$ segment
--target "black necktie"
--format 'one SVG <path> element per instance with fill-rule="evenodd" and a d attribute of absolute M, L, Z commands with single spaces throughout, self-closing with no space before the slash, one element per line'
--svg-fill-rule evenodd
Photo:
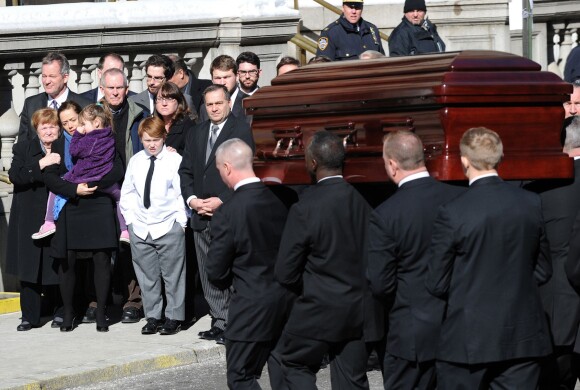
<path fill-rule="evenodd" d="M 219 129 L 219 125 L 212 125 L 208 142 L 206 153 L 206 163 L 208 160 L 214 145 L 217 139 L 217 133 Z"/>
<path fill-rule="evenodd" d="M 149 169 L 147 173 L 144 190 L 144 199 L 143 203 L 145 208 L 147 209 L 149 208 L 151 203 L 150 200 L 151 182 L 154 170 L 154 166 L 155 166 L 154 162 L 156 158 L 155 156 L 151 156 L 150 159 L 150 165 Z"/>

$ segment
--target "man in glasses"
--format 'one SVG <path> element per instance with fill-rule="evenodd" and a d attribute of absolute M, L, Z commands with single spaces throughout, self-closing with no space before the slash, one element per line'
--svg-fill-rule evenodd
<path fill-rule="evenodd" d="M 260 68 L 260 59 L 254 52 L 243 52 L 237 57 L 236 62 L 238 69 L 237 75 L 238 77 L 238 86 L 242 92 L 249 96 L 250 96 L 259 89 L 258 82 L 262 72 Z"/>
<path fill-rule="evenodd" d="M 144 67 L 145 71 L 145 75 L 147 82 L 147 90 L 130 97 L 130 100 L 146 109 L 151 113 L 154 113 L 155 108 L 154 99 L 161 85 L 167 80 L 171 79 L 174 73 L 174 65 L 170 58 L 164 55 L 152 55 L 147 60 Z"/>
<path fill-rule="evenodd" d="M 361 53 L 368 50 L 374 50 L 384 54 L 384 50 L 382 46 L 379 30 L 376 26 L 362 19 L 363 4 L 363 0 L 343 0 L 343 13 L 336 21 L 332 23 L 323 30 L 318 41 L 318 45 L 316 56 L 325 56 L 335 61 L 343 60 L 358 59 Z"/>

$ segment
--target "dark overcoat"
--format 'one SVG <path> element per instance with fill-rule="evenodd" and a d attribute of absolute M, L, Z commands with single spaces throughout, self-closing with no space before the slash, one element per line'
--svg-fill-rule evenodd
<path fill-rule="evenodd" d="M 10 214 L 7 239 L 6 258 L 6 272 L 18 277 L 21 281 L 46 285 L 58 284 L 58 263 L 49 256 L 50 238 L 39 240 L 32 240 L 31 235 L 36 232 L 44 222 L 48 193 L 38 161 L 45 156 L 37 136 L 31 140 L 23 139 L 13 146 L 13 161 L 8 173 L 10 179 L 14 185 L 13 199 Z M 54 142 L 64 144 L 64 137 Z"/>

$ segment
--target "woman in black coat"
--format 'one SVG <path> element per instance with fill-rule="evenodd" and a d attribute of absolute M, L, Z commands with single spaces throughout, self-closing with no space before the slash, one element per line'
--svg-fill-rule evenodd
<path fill-rule="evenodd" d="M 56 110 L 46 108 L 35 112 L 32 118 L 33 127 L 37 129 L 37 136 L 30 140 L 22 140 L 14 145 L 12 163 L 8 173 L 14 189 L 8 229 L 6 256 L 6 272 L 20 278 L 20 302 L 23 320 L 16 330 L 25 331 L 40 326 L 41 314 L 41 297 L 48 299 L 55 308 L 61 305 L 58 287 L 58 262 L 49 256 L 51 239 L 33 240 L 31 236 L 44 221 L 48 196 L 48 190 L 44 181 L 42 172 L 50 166 L 58 165 L 62 156 L 52 151 L 59 145 L 64 149 L 64 139 L 59 137 L 60 129 Z M 53 327 L 60 327 L 59 314 L 55 314 Z"/>
<path fill-rule="evenodd" d="M 188 133 L 195 126 L 195 122 L 191 119 L 191 113 L 188 107 L 187 102 L 183 94 L 177 86 L 177 85 L 171 82 L 167 82 L 158 90 L 155 102 L 156 114 L 164 121 L 167 134 L 165 145 L 173 148 L 182 156 L 185 145 L 185 141 Z"/>
<path fill-rule="evenodd" d="M 124 171 L 121 156 L 117 152 L 112 170 L 102 178 L 99 182 L 93 183 L 74 184 L 61 179 L 67 169 L 63 163 L 51 167 L 45 170 L 45 182 L 51 191 L 68 199 L 56 222 L 56 230 L 52 243 L 52 256 L 60 260 L 59 269 L 60 288 L 64 306 L 64 316 L 61 331 L 66 332 L 74 330 L 74 312 L 73 308 L 74 290 L 76 279 L 75 267 L 78 253 L 91 253 L 94 266 L 94 282 L 97 301 L 96 320 L 97 331 L 105 332 L 109 330 L 106 318 L 106 302 L 108 297 L 110 284 L 110 261 L 112 252 L 117 249 L 120 232 L 117 217 L 115 203 L 109 194 L 99 192 L 98 188 L 106 188 L 122 180 Z M 64 156 L 64 149 L 53 151 Z"/>

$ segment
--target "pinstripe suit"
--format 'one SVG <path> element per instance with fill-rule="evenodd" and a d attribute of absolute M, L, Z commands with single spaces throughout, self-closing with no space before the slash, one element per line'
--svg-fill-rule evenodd
<path fill-rule="evenodd" d="M 209 120 L 198 125 L 188 132 L 182 161 L 179 171 L 181 182 L 182 197 L 186 200 L 193 196 L 200 198 L 219 197 L 223 203 L 232 196 L 232 192 L 221 179 L 215 163 L 215 151 L 224 141 L 234 138 L 240 138 L 254 150 L 254 143 L 249 126 L 246 122 L 230 115 L 226 121 L 206 161 L 206 152 L 211 124 Z M 221 290 L 210 283 L 205 272 L 208 252 L 211 239 L 211 217 L 201 216 L 193 211 L 191 219 L 191 225 L 194 231 L 194 237 L 200 277 L 204 294 L 209 306 L 213 324 L 212 325 L 224 330 L 227 322 L 227 315 L 230 296 L 230 289 Z"/>

